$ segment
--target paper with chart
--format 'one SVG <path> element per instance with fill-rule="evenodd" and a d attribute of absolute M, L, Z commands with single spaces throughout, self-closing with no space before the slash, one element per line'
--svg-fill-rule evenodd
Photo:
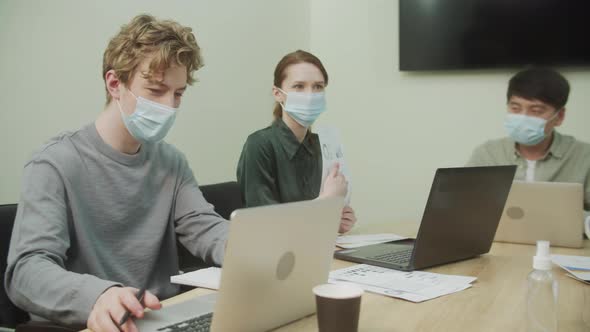
<path fill-rule="evenodd" d="M 219 288 L 221 277 L 221 268 L 215 267 L 206 268 L 194 271 L 173 276 L 171 276 L 171 283 L 180 284 L 211 289 L 218 290 Z"/>
<path fill-rule="evenodd" d="M 328 127 L 319 127 L 315 131 L 319 138 L 321 147 L 322 159 L 322 186 L 331 167 L 337 162 L 340 164 L 340 170 L 345 177 L 348 183 L 348 188 L 345 200 L 346 205 L 350 205 L 350 200 L 352 188 L 350 171 L 348 166 L 344 159 L 344 154 L 339 132 L 336 128 Z"/>
<path fill-rule="evenodd" d="M 355 248 L 363 246 L 400 240 L 407 239 L 407 237 L 405 237 L 390 233 L 383 233 L 379 234 L 359 235 L 346 235 L 338 236 L 336 242 L 336 246 L 346 249 Z"/>
<path fill-rule="evenodd" d="M 388 296 L 399 298 L 414 302 L 421 302 L 445 295 L 461 291 L 471 287 L 471 283 L 477 279 L 476 277 L 449 275 L 417 271 L 409 272 L 405 272 L 374 266 L 364 264 L 360 264 L 346 268 L 332 271 L 329 276 L 329 283 L 352 282 L 357 284 L 368 291 Z"/>

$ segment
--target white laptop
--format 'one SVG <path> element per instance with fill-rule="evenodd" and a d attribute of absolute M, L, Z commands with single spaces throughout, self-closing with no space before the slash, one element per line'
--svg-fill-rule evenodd
<path fill-rule="evenodd" d="M 577 183 L 543 182 L 532 182 L 514 181 L 509 194 L 495 237 L 495 241 L 530 244 L 535 244 L 537 240 L 548 240 L 552 246 L 559 246 L 577 248 L 582 247 L 584 230 L 583 221 L 583 188 L 581 184 Z"/>
<path fill-rule="evenodd" d="M 327 282 L 342 210 L 344 203 L 342 198 L 332 198 L 236 210 L 232 215 L 228 242 L 225 255 L 219 292 L 198 297 L 178 304 L 167 306 L 157 311 L 150 311 L 136 323 L 140 331 L 208 331 L 211 323 L 211 331 L 233 332 L 264 331 L 286 324 L 315 312 L 315 299 L 311 289 L 315 286 Z"/>

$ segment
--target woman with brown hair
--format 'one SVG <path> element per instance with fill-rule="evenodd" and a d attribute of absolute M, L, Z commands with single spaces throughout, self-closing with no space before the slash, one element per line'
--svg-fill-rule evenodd
<path fill-rule="evenodd" d="M 249 207 L 314 199 L 319 197 L 346 196 L 346 180 L 337 165 L 332 168 L 322 186 L 322 157 L 318 135 L 311 132 L 310 126 L 326 109 L 324 90 L 328 83 L 328 74 L 320 60 L 314 54 L 299 50 L 284 56 L 275 68 L 272 92 L 276 103 L 273 113 L 274 119 L 270 126 L 252 133 L 244 145 L 237 169 L 237 179 L 241 189 L 243 201 Z M 350 230 L 356 221 L 353 209 L 347 205 L 343 210 L 339 232 L 344 233 Z"/>

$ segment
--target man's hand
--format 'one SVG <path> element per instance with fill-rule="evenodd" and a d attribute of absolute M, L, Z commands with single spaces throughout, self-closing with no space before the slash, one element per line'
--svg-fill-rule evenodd
<path fill-rule="evenodd" d="M 345 233 L 351 230 L 356 222 L 357 220 L 354 211 L 351 207 L 347 206 L 345 206 L 342 211 L 341 221 L 340 223 L 339 232 L 340 234 Z"/>
<path fill-rule="evenodd" d="M 334 197 L 340 196 L 342 197 L 346 196 L 347 192 L 347 186 L 348 184 L 344 176 L 340 171 L 340 166 L 337 162 L 330 170 L 324 182 L 322 191 L 319 196 L 319 198 Z"/>
<path fill-rule="evenodd" d="M 132 316 L 142 318 L 144 314 L 144 310 L 143 306 L 136 297 L 138 289 L 130 287 L 111 287 L 104 292 L 97 300 L 93 307 L 87 322 L 87 327 L 95 332 L 116 332 L 120 331 L 133 332 L 137 332 L 138 330 L 131 316 L 123 326 L 118 326 L 119 321 L 125 314 L 126 310 L 130 311 Z M 156 311 L 161 308 L 161 304 L 157 297 L 146 290 L 143 301 L 146 307 Z"/>

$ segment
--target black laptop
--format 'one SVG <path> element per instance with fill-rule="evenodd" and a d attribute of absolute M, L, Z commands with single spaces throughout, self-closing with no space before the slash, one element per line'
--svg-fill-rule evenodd
<path fill-rule="evenodd" d="M 516 166 L 500 166 L 451 168 L 440 168 L 436 172 L 416 239 L 396 241 L 337 251 L 334 257 L 344 260 L 374 265 L 406 271 L 410 271 L 466 259 L 489 252 L 514 178 Z"/>

